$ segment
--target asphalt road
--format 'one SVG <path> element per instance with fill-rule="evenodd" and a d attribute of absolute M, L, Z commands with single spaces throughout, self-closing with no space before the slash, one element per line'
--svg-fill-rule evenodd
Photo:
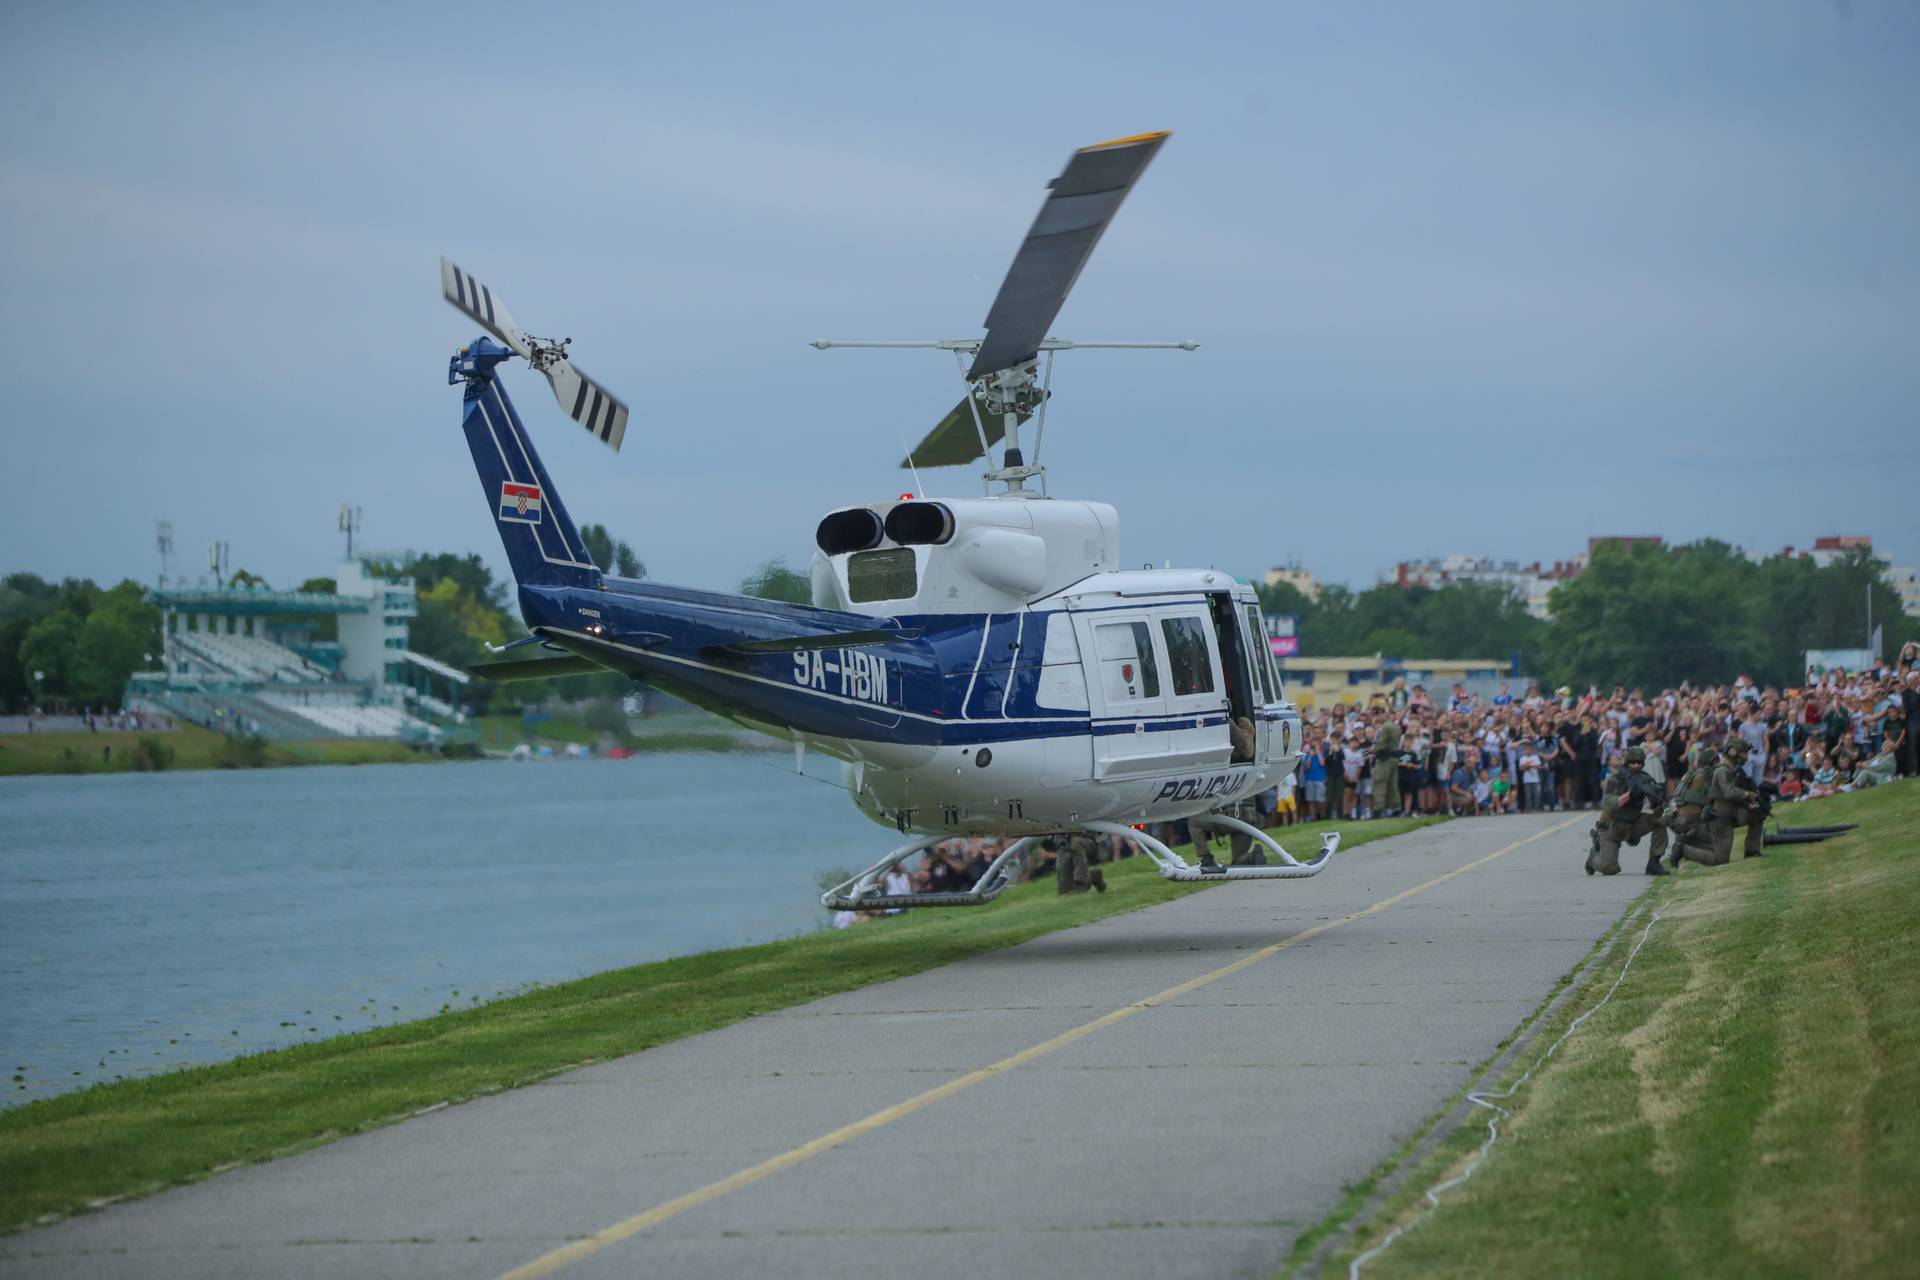
<path fill-rule="evenodd" d="M 0 1241 L 0 1277 L 449 1276 L 689 1276 L 1004 1275 L 1204 1277 L 1269 1275 L 1295 1240 L 1451 1095 L 1621 914 L 1645 878 L 1583 876 L 1586 814 L 1457 821 L 1344 853 L 1318 878 L 1227 886 L 909 978 L 789 1010 Z"/>

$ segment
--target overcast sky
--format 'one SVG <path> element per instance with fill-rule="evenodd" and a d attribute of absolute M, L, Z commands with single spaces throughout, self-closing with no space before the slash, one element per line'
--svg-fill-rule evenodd
<path fill-rule="evenodd" d="M 768 555 L 804 566 L 821 513 L 902 491 L 899 457 L 959 396 L 957 371 L 941 352 L 812 351 L 812 337 L 973 337 L 1048 181 L 1076 146 L 1149 129 L 1174 130 L 1080 280 L 1055 332 L 1078 339 L 1197 339 L 1198 353 L 1074 353 L 1060 358 L 1044 457 L 1053 493 L 1117 503 L 1126 559 L 1257 571 L 1287 560 L 1361 587 L 1398 559 L 1467 552 L 1552 561 L 1603 532 L 1717 538 L 1763 548 L 1856 532 L 1910 564 L 1920 546 L 1920 4 L 1892 3 L 1046 5 L 600 5 L 569 4 L 0 6 L 0 335 L 9 502 L 0 506 L 0 570 L 152 579 L 154 521 L 174 521 L 183 568 L 198 570 L 212 538 L 278 586 L 329 570 L 342 500 L 364 507 L 364 545 L 502 554 L 460 436 L 444 361 L 473 328 L 438 298 L 438 254 L 473 270 L 532 332 L 572 336 L 579 363 L 633 403 L 624 452 L 612 456 L 557 412 L 542 381 L 520 369 L 508 381 L 576 521 L 605 520 L 663 580 L 727 588 Z M 928 473 L 932 493 L 979 493 L 972 470 Z"/>

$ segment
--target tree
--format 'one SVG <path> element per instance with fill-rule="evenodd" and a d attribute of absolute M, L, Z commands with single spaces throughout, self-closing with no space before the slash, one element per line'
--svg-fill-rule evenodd
<path fill-rule="evenodd" d="M 591 558 L 603 572 L 609 571 L 613 564 L 614 547 L 611 535 L 603 524 L 590 523 L 581 528 L 581 538 Z"/>
<path fill-rule="evenodd" d="M 35 575 L 28 573 L 15 573 L 0 581 L 0 709 L 29 706 L 36 696 L 31 675 L 22 665 L 20 657 L 22 643 L 32 626 L 58 608 L 56 587 Z"/>
<path fill-rule="evenodd" d="M 31 625 L 24 636 L 18 652 L 18 661 L 27 683 L 29 699 L 36 704 L 46 700 L 64 700 L 71 697 L 69 674 L 75 643 L 84 620 L 69 609 L 62 608 L 43 617 Z"/>
<path fill-rule="evenodd" d="M 501 644 L 505 638 L 505 616 L 473 595 L 453 577 L 442 577 L 416 596 L 417 614 L 409 629 L 409 646 L 414 650 L 454 666 L 465 667 L 479 659 L 483 644 Z"/>
<path fill-rule="evenodd" d="M 1755 567 L 1723 543 L 1708 541 L 1677 548 L 1606 543 L 1598 547 L 1584 573 L 1556 587 L 1549 598 L 1552 616 L 1543 643 L 1549 680 L 1576 686 L 1591 683 L 1658 689 L 1686 682 L 1723 682 L 1756 668 L 1764 650 L 1751 583 Z"/>
<path fill-rule="evenodd" d="M 144 601 L 144 588 L 129 580 L 105 593 L 101 602 L 77 628 L 68 674 L 70 694 L 83 706 L 117 707 L 121 703 L 130 674 L 147 667 L 149 655 L 157 657 L 161 650 L 161 611 Z"/>
<path fill-rule="evenodd" d="M 243 567 L 233 572 L 227 584 L 230 588 L 244 587 L 249 588 L 266 588 L 270 586 L 264 578 L 249 571 Z"/>
<path fill-rule="evenodd" d="M 810 579 L 788 566 L 784 558 L 774 558 L 764 562 L 742 581 L 739 588 L 741 594 L 759 598 L 792 603 L 809 604 L 812 599 Z"/>
<path fill-rule="evenodd" d="M 611 571 L 628 578 L 645 578 L 647 568 L 625 540 L 615 540 L 603 524 L 588 524 L 581 529 L 581 536 L 590 556 L 603 573 Z"/>
<path fill-rule="evenodd" d="M 311 614 L 312 636 L 315 641 L 338 641 L 338 616 L 330 613 Z M 296 590 L 303 593 L 332 595 L 338 591 L 337 580 L 332 577 L 312 577 L 300 583 Z"/>
<path fill-rule="evenodd" d="M 1529 613 L 1525 602 L 1513 589 L 1494 583 L 1461 582 L 1448 585 L 1428 593 L 1417 619 L 1426 657 L 1440 658 L 1504 658 L 1513 653 L 1528 654 L 1537 650 L 1544 624 Z"/>
<path fill-rule="evenodd" d="M 414 580 L 416 591 L 423 593 L 431 589 L 443 579 L 451 579 L 470 597 L 491 609 L 503 610 L 506 603 L 506 589 L 504 585 L 495 583 L 492 574 L 478 554 L 439 553 L 416 557 L 403 567 L 403 572 Z"/>

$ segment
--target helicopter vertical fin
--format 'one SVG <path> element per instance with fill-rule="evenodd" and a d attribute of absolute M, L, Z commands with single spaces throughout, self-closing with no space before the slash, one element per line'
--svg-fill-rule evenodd
<path fill-rule="evenodd" d="M 498 377 L 489 376 L 469 381 L 463 401 L 463 428 L 485 493 L 515 577 L 521 585 L 594 586 L 601 576 L 559 497 Z"/>

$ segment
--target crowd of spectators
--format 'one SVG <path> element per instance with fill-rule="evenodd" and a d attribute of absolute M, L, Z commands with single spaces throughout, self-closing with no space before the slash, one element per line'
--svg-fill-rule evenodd
<path fill-rule="evenodd" d="M 1301 819 L 1388 817 L 1372 804 L 1373 744 L 1382 724 L 1391 719 L 1402 727 L 1398 778 L 1403 814 L 1485 814 L 1596 808 L 1605 776 L 1631 745 L 1645 748 L 1648 772 L 1672 794 L 1697 749 L 1715 751 L 1736 734 L 1750 745 L 1747 770 L 1756 783 L 1773 783 L 1785 800 L 1832 793 L 1886 777 L 1920 774 L 1909 726 L 1920 713 L 1920 653 L 1911 645 L 1899 661 L 1866 671 L 1814 673 L 1798 688 L 1762 687 L 1742 676 L 1728 686 L 1684 684 L 1652 693 L 1628 688 L 1546 691 L 1534 684 L 1517 697 L 1506 686 L 1485 702 L 1456 685 L 1442 701 L 1402 681 L 1365 703 L 1316 710 L 1305 717 L 1306 753 L 1298 770 Z"/>
<path fill-rule="evenodd" d="M 1747 768 L 1755 783 L 1773 783 L 1784 802 L 1920 774 L 1911 724 L 1920 718 L 1920 646 L 1908 645 L 1897 661 L 1868 671 L 1811 673 L 1802 687 L 1781 689 L 1738 678 L 1730 686 L 1686 684 L 1652 693 L 1626 687 L 1547 690 L 1532 684 L 1516 697 L 1506 684 L 1484 701 L 1456 684 L 1442 700 L 1403 680 L 1364 703 L 1313 709 L 1303 715 L 1304 752 L 1295 773 L 1254 801 L 1261 825 L 1271 827 L 1318 820 L 1361 820 L 1389 816 L 1372 805 L 1373 742 L 1389 718 L 1402 728 L 1398 779 L 1404 814 L 1474 815 L 1598 808 L 1606 773 L 1622 766 L 1622 752 L 1637 744 L 1646 751 L 1645 769 L 1672 795 L 1697 750 L 1717 751 L 1734 735 L 1748 741 Z M 929 850 L 916 871 L 895 871 L 887 892 L 962 892 L 975 884 L 1006 841 L 982 837 L 950 840 Z M 1184 821 L 1155 825 L 1153 833 L 1168 844 L 1185 844 L 1191 836 Z M 1097 840 L 1099 861 L 1132 856 L 1131 846 L 1101 835 Z M 1046 850 L 1028 861 L 1028 874 L 1045 873 Z M 833 921 L 838 928 L 858 922 L 860 913 L 840 912 Z"/>

